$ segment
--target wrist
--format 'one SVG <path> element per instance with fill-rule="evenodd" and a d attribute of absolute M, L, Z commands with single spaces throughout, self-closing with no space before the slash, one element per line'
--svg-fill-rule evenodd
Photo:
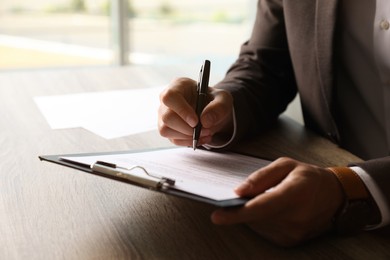
<path fill-rule="evenodd" d="M 353 170 L 348 167 L 330 167 L 328 169 L 337 179 L 342 187 L 344 194 L 344 200 L 343 204 L 334 217 L 334 226 L 337 232 L 343 234 L 353 233 L 362 230 L 367 226 L 373 224 L 378 221 L 378 211 L 376 205 L 371 196 L 363 181 Z"/>

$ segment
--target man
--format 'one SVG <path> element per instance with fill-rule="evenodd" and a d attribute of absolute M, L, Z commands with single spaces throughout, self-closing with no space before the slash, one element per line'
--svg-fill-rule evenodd
<path fill-rule="evenodd" d="M 363 158 L 364 162 L 326 169 L 287 158 L 280 158 L 268 166 L 253 173 L 236 191 L 237 195 L 254 197 L 244 206 L 237 209 L 214 211 L 212 221 L 217 224 L 228 224 L 245 223 L 265 238 L 285 246 L 295 245 L 330 230 L 336 229 L 340 232 L 353 232 L 363 229 L 379 228 L 389 224 L 390 179 L 390 24 L 390 2 L 386 0 L 303 0 L 297 1 L 259 0 L 256 19 L 251 37 L 241 48 L 240 56 L 230 69 L 223 81 L 209 91 L 210 102 L 203 111 L 200 120 L 203 126 L 200 143 L 215 148 L 228 146 L 259 133 L 276 119 L 299 92 L 306 126 L 337 143 L 342 147 Z M 177 145 L 191 146 L 193 128 L 198 122 L 194 109 L 196 82 L 182 78 L 174 81 L 161 95 L 161 103 L 159 111 L 159 132 Z M 272 192 L 264 192 L 273 186 Z"/>

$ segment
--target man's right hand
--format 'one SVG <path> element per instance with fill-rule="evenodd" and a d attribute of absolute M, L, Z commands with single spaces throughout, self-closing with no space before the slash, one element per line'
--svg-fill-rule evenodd
<path fill-rule="evenodd" d="M 193 129 L 198 123 L 198 118 L 195 111 L 197 96 L 197 82 L 188 78 L 178 78 L 171 82 L 169 86 L 160 94 L 160 106 L 158 112 L 158 128 L 161 136 L 168 138 L 173 143 L 180 146 L 192 146 L 193 133 Z M 209 87 L 209 91 L 207 104 L 200 117 L 202 128 L 199 145 L 209 144 L 212 140 L 214 134 L 231 131 L 233 114 L 233 99 L 230 93 L 224 90 Z"/>

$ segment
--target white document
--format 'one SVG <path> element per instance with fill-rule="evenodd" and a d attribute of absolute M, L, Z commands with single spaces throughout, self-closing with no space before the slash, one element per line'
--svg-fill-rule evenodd
<path fill-rule="evenodd" d="M 81 127 L 90 131 L 106 139 L 111 139 L 153 130 L 157 128 L 157 111 L 159 104 L 159 95 L 165 86 L 158 87 L 126 90 L 72 94 L 66 95 L 35 97 L 34 99 L 37 105 L 52 129 L 72 128 Z"/>
<path fill-rule="evenodd" d="M 172 188 L 190 193 L 207 198 L 217 200 L 225 200 L 238 198 L 233 189 L 240 184 L 253 172 L 269 163 L 268 161 L 253 157 L 246 156 L 234 153 L 219 153 L 210 151 L 200 150 L 193 151 L 192 148 L 173 148 L 169 149 L 156 150 L 132 153 L 116 154 L 94 156 L 68 157 L 60 157 L 63 159 L 88 165 L 92 165 L 97 161 L 102 161 L 115 164 L 121 167 L 130 168 L 133 166 L 142 166 L 151 174 L 156 174 L 175 179 L 176 183 Z"/>

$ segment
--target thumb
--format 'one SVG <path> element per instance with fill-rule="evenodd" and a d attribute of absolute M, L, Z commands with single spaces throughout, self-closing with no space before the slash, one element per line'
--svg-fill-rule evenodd
<path fill-rule="evenodd" d="M 236 187 L 235 191 L 239 196 L 248 197 L 253 197 L 277 185 L 293 170 L 296 165 L 296 161 L 288 158 L 280 158 L 266 166 L 258 170 L 253 173 L 240 185 Z"/>
<path fill-rule="evenodd" d="M 203 111 L 201 116 L 201 120 L 202 126 L 206 128 L 210 128 L 219 124 L 228 122 L 232 118 L 233 104 L 233 99 L 230 93 L 224 90 L 213 89 L 210 93 L 212 96 L 212 100 L 208 104 Z"/>

